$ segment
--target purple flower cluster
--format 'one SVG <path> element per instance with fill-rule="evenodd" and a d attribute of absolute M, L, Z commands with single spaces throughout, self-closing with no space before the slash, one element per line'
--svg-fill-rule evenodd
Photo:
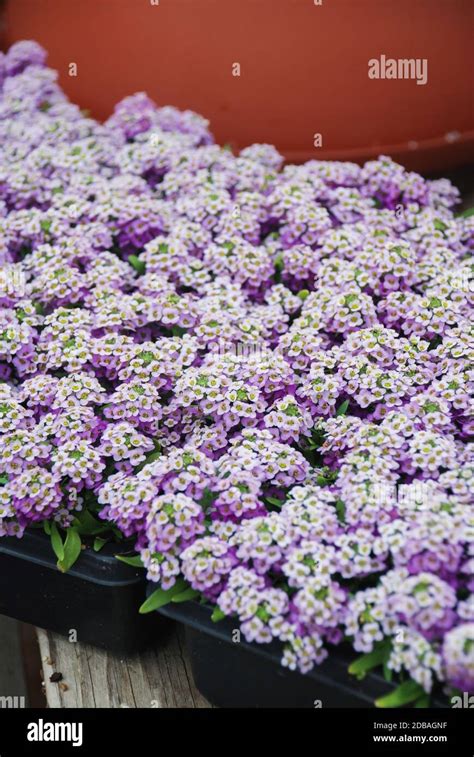
<path fill-rule="evenodd" d="M 282 158 L 271 145 L 253 145 L 237 155 L 214 144 L 206 121 L 193 113 L 157 107 L 143 92 L 124 99 L 103 126 L 66 100 L 38 44 L 22 41 L 0 59 L 0 535 L 21 534 L 28 525 L 50 519 L 66 526 L 83 507 L 91 508 L 135 541 L 150 578 L 168 590 L 181 577 L 226 615 L 237 617 L 247 641 L 283 643 L 283 665 L 305 672 L 325 658 L 331 645 L 349 641 L 357 652 L 371 652 L 378 643 L 389 643 L 388 669 L 406 672 L 427 691 L 441 681 L 471 691 L 474 687 L 472 459 L 472 288 L 473 221 L 451 212 L 459 195 L 448 181 L 427 181 L 384 157 L 364 165 L 318 161 L 282 168 Z"/>

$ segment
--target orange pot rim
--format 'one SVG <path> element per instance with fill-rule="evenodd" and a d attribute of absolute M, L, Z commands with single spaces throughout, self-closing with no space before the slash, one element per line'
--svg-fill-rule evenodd
<path fill-rule="evenodd" d="M 313 151 L 303 150 L 284 150 L 287 163 L 301 163 L 310 160 L 326 160 L 347 161 L 359 163 L 372 159 L 376 159 L 381 155 L 390 155 L 417 154 L 421 155 L 434 151 L 440 152 L 449 151 L 456 147 L 472 148 L 472 155 L 474 159 L 474 130 L 469 130 L 458 134 L 452 140 L 447 140 L 446 136 L 425 139 L 418 141 L 402 142 L 393 144 L 337 149 L 331 149 L 317 148 Z"/>

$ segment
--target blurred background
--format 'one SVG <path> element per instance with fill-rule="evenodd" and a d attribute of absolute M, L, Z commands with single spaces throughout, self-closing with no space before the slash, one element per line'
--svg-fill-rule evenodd
<path fill-rule="evenodd" d="M 194 110 L 208 118 L 217 141 L 241 148 L 253 142 L 272 142 L 289 160 L 297 162 L 313 158 L 360 161 L 387 153 L 413 170 L 444 171 L 474 161 L 474 73 L 471 50 L 474 15 L 473 0 L 79 0 L 1 0 L 2 46 L 21 39 L 35 39 L 49 51 L 49 65 L 59 71 L 60 82 L 71 99 L 100 119 L 107 118 L 118 100 L 137 91 L 145 91 L 159 104 Z M 382 56 L 394 59 L 427 59 L 428 81 L 422 86 L 412 79 L 369 79 L 368 60 Z M 314 147 L 314 134 L 321 134 L 321 147 Z M 70 63 L 77 64 L 77 76 L 70 76 Z"/>

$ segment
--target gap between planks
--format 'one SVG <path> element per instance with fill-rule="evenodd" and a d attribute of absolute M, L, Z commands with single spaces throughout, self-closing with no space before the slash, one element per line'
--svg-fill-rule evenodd
<path fill-rule="evenodd" d="M 49 708 L 211 708 L 211 706 L 194 685 L 188 660 L 181 635 L 177 630 L 173 631 L 167 641 L 141 654 L 127 657 L 121 657 L 85 644 L 69 642 L 67 638 L 38 628 L 37 633 L 41 656 L 46 697 Z M 56 672 L 62 674 L 62 682 L 50 683 L 50 676 Z"/>

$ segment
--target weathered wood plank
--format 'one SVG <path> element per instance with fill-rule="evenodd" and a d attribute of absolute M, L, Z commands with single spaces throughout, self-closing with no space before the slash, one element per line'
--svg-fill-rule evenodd
<path fill-rule="evenodd" d="M 38 637 L 41 654 L 47 702 L 50 708 L 71 708 L 75 707 L 116 708 L 120 707 L 133 708 L 203 708 L 211 706 L 197 690 L 193 683 L 183 643 L 176 630 L 157 647 L 141 654 L 123 658 L 84 644 L 70 642 L 65 638 L 38 628 Z M 49 680 L 54 672 L 62 673 L 62 681 L 54 683 Z"/>
<path fill-rule="evenodd" d="M 27 706 L 26 685 L 21 652 L 19 629 L 19 623 L 15 620 L 0 615 L 0 668 L 1 672 L 0 689 L 0 696 L 11 697 L 23 697 L 24 706 Z"/>

